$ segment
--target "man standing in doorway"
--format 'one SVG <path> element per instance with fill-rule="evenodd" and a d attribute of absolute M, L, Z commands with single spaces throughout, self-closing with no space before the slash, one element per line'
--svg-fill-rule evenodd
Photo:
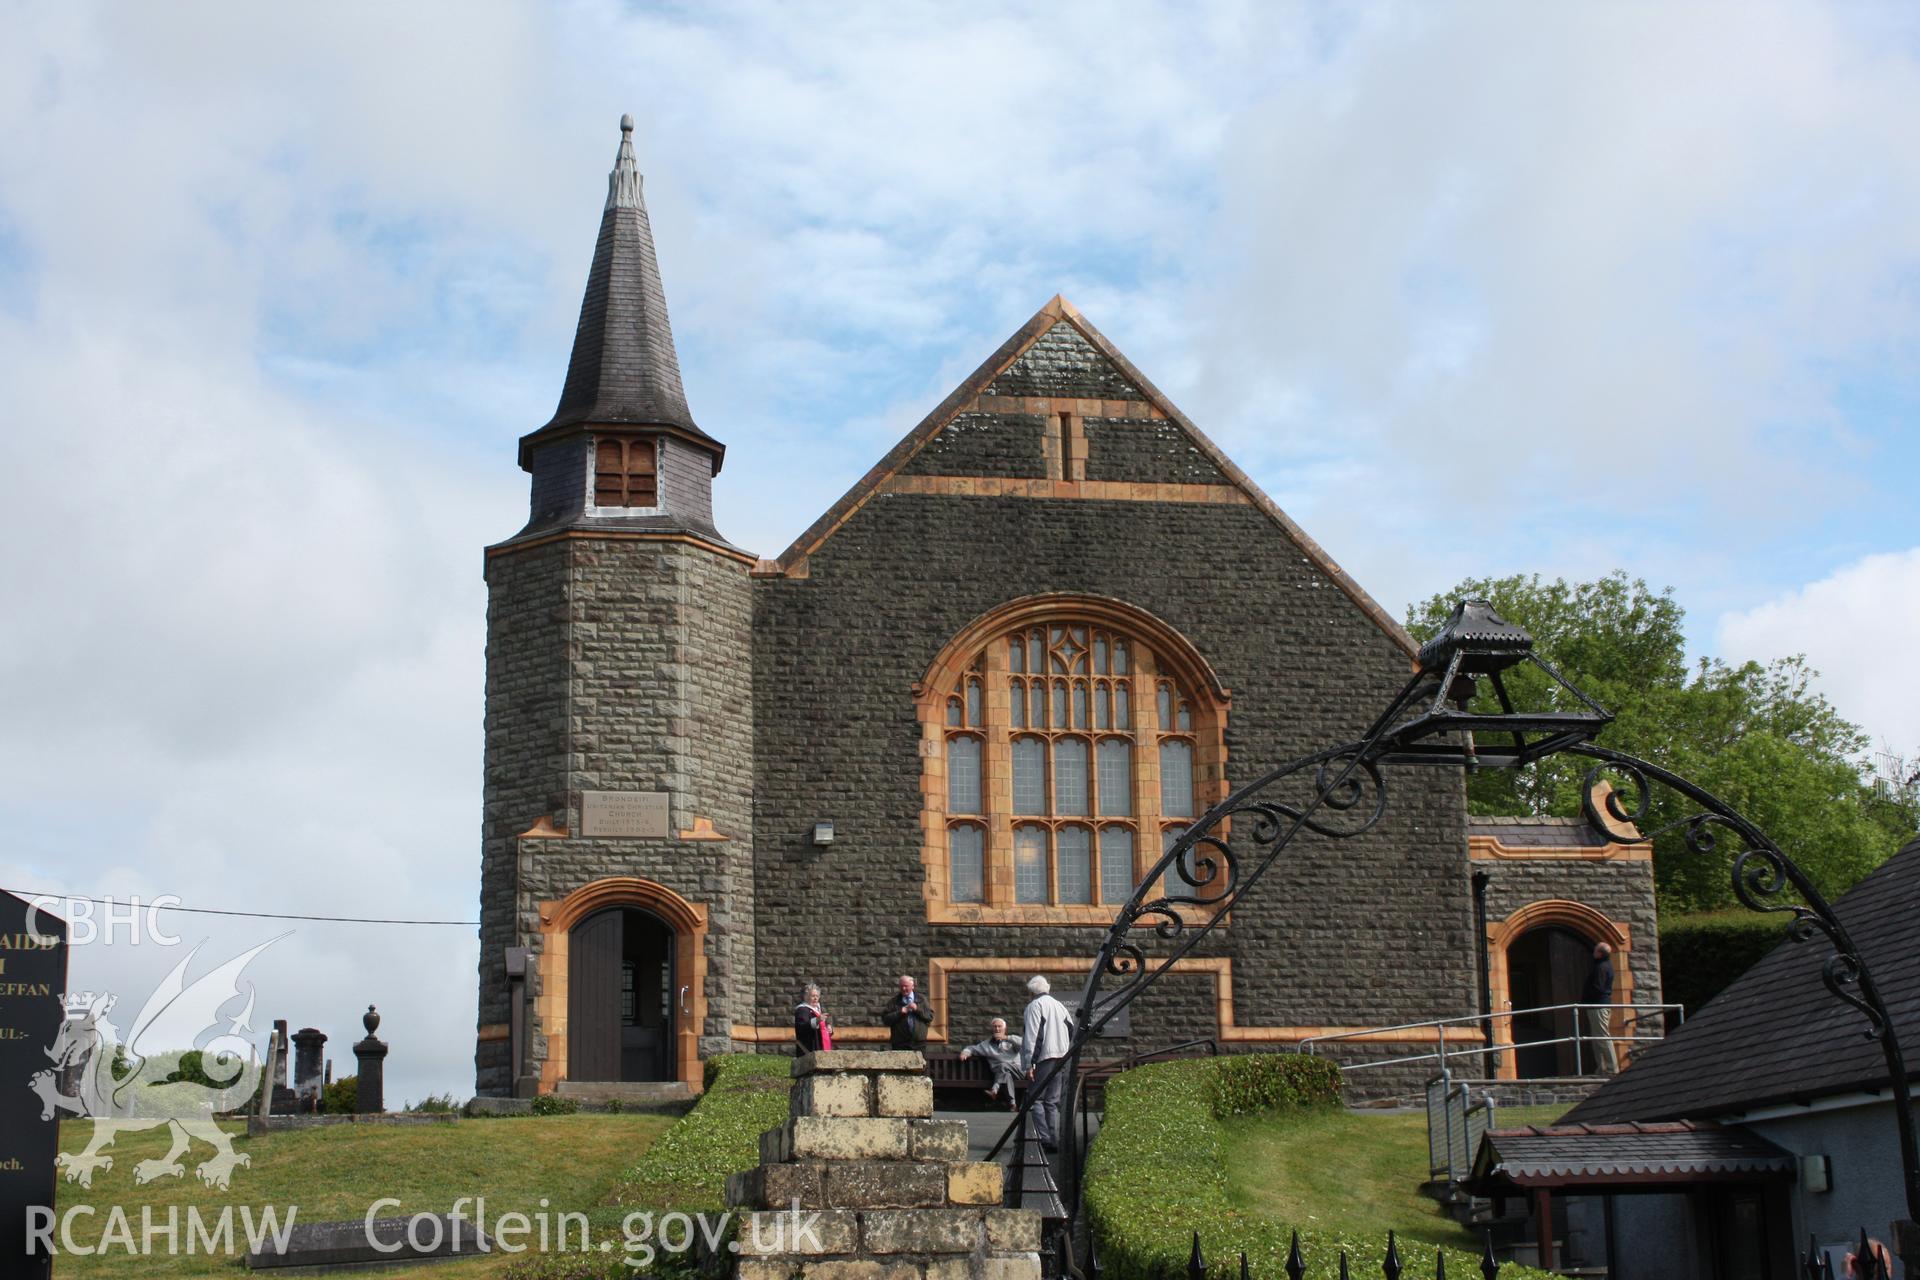
<path fill-rule="evenodd" d="M 1594 1057 L 1589 1060 L 1608 1075 L 1618 1072 L 1616 1049 L 1610 1033 L 1611 1012 L 1614 978 L 1610 945 L 1603 941 L 1596 944 L 1592 954 L 1593 960 L 1583 986 L 1581 1020 Z"/>
<path fill-rule="evenodd" d="M 1065 1057 L 1073 1040 L 1073 1014 L 1059 1001 L 1050 995 L 1050 982 L 1038 974 L 1030 979 L 1026 987 L 1034 997 L 1025 1009 L 1019 1063 L 1031 1086 L 1031 1111 L 1035 1133 L 1046 1150 L 1057 1150 L 1059 1138 L 1059 1106 L 1066 1066 Z"/>
<path fill-rule="evenodd" d="M 933 1016 L 929 1004 L 917 994 L 915 978 L 911 975 L 900 975 L 897 993 L 880 1012 L 881 1021 L 888 1026 L 890 1048 L 897 1050 L 917 1050 L 923 1045 Z"/>

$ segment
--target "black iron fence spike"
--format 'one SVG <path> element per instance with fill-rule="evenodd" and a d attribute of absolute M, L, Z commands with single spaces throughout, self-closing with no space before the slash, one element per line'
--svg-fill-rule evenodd
<path fill-rule="evenodd" d="M 1403 1270 L 1403 1265 L 1397 1251 L 1396 1233 L 1390 1229 L 1386 1253 L 1382 1265 L 1383 1274 L 1387 1280 L 1398 1280 Z"/>
<path fill-rule="evenodd" d="M 1303 1280 L 1306 1268 L 1301 1252 L 1298 1232 L 1296 1228 L 1292 1233 L 1290 1247 L 1283 1267 L 1290 1280 Z"/>
<path fill-rule="evenodd" d="M 1249 1280 L 1249 1266 L 1247 1256 L 1245 1252 L 1241 1251 L 1239 1255 L 1239 1270 L 1240 1280 Z"/>
<path fill-rule="evenodd" d="M 1444 1251 L 1436 1247 L 1436 1257 L 1435 1280 L 1445 1280 L 1445 1264 Z"/>
<path fill-rule="evenodd" d="M 1859 1235 L 1858 1246 L 1855 1251 L 1856 1263 L 1855 1271 L 1862 1280 L 1880 1280 L 1880 1273 L 1877 1259 L 1864 1226 L 1861 1226 Z"/>
<path fill-rule="evenodd" d="M 1344 1248 L 1340 1251 L 1339 1262 L 1339 1274 L 1340 1280 L 1350 1280 L 1349 1272 L 1348 1257 Z"/>
<path fill-rule="evenodd" d="M 1810 1232 L 1808 1248 L 1803 1261 L 1802 1267 L 1806 1280 L 1820 1280 L 1819 1268 L 1820 1258 L 1815 1235 Z"/>
<path fill-rule="evenodd" d="M 1189 1280 L 1205 1280 L 1206 1270 L 1198 1232 L 1192 1234 L 1192 1244 L 1187 1268 Z"/>
<path fill-rule="evenodd" d="M 1484 1280 L 1497 1280 L 1499 1269 L 1499 1264 L 1494 1255 L 1491 1242 L 1491 1229 L 1483 1231 L 1483 1252 L 1480 1264 L 1480 1269 Z"/>

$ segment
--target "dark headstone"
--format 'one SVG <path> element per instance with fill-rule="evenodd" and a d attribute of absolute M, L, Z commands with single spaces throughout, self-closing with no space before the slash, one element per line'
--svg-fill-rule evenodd
<path fill-rule="evenodd" d="M 361 1114 L 384 1111 L 384 1061 L 390 1047 L 374 1035 L 381 1020 L 374 1006 L 369 1005 L 367 1013 L 363 1017 L 363 1025 L 367 1033 L 364 1039 L 355 1043 L 353 1048 L 358 1064 L 356 1111 Z"/>
<path fill-rule="evenodd" d="M 56 1087 L 55 1063 L 48 1056 L 63 1031 L 68 953 L 66 923 L 18 898 L 0 891 L 0 1273 L 36 1280 L 50 1275 L 51 1254 L 29 1255 L 29 1212 L 37 1208 L 53 1214 L 59 1122 L 40 1092 L 52 1094 Z"/>
<path fill-rule="evenodd" d="M 291 1035 L 294 1051 L 293 1088 L 303 1100 L 318 1097 L 324 1086 L 324 1049 L 327 1039 L 325 1034 L 313 1027 L 305 1027 Z"/>
<path fill-rule="evenodd" d="M 246 1254 L 245 1265 L 250 1270 L 297 1268 L 303 1270 L 355 1270 L 372 1265 L 390 1265 L 401 1262 L 483 1255 L 490 1244 L 469 1219 L 422 1214 L 417 1219 L 397 1218 L 297 1224 L 289 1231 L 284 1251 L 258 1250 Z"/>

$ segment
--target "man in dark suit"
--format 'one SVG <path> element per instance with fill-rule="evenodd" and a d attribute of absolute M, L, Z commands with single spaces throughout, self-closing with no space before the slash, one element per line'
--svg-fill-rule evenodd
<path fill-rule="evenodd" d="M 1593 1070 L 1613 1074 L 1618 1072 L 1617 1054 L 1610 1027 L 1614 980 L 1610 945 L 1603 941 L 1596 945 L 1592 954 L 1592 963 L 1583 986 L 1580 1011 L 1586 1038 L 1592 1045 L 1592 1056 L 1587 1059 Z"/>
<path fill-rule="evenodd" d="M 890 1048 L 897 1050 L 915 1050 L 922 1047 L 934 1014 L 924 998 L 917 993 L 915 977 L 903 974 L 899 979 L 898 992 L 879 1013 L 882 1022 L 890 1029 Z"/>

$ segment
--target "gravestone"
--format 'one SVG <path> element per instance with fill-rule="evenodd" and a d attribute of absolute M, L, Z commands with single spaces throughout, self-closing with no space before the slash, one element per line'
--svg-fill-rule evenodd
<path fill-rule="evenodd" d="M 55 1046 L 64 1020 L 68 953 L 65 922 L 0 890 L 0 1274 L 38 1280 L 50 1274 L 52 1256 L 30 1257 L 27 1252 L 30 1209 L 53 1213 L 58 1145 L 58 1117 L 43 1116 L 44 1104 L 29 1081 L 54 1075 L 47 1051 Z"/>
<path fill-rule="evenodd" d="M 380 1016 L 372 1004 L 363 1018 L 366 1037 L 352 1046 L 357 1060 L 356 1113 L 378 1113 L 384 1110 L 384 1062 L 390 1047 L 376 1037 L 376 1032 L 381 1022 Z"/>
<path fill-rule="evenodd" d="M 327 1036 L 316 1028 L 306 1027 L 292 1034 L 291 1039 L 294 1049 L 294 1064 L 293 1079 L 295 1094 L 299 1098 L 303 1112 L 316 1110 L 324 1087 L 324 1050 Z"/>

